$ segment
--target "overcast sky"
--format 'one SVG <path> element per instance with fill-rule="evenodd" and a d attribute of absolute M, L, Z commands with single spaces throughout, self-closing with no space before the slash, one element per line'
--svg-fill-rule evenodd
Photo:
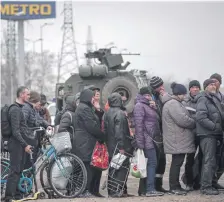
<path fill-rule="evenodd" d="M 179 82 L 184 81 L 189 78 L 194 79 L 199 79 L 201 82 L 215 72 L 221 73 L 224 78 L 224 2 L 215 3 L 201 2 L 164 2 L 116 2 L 112 3 L 106 2 L 73 2 L 74 16 L 75 40 L 80 43 L 85 43 L 87 35 L 87 26 L 91 25 L 94 42 L 100 47 L 113 41 L 119 49 L 126 48 L 131 52 L 140 52 L 141 56 L 124 57 L 132 63 L 129 68 L 150 70 L 155 75 L 166 77 L 173 76 L 173 79 Z M 63 22 L 63 15 L 61 15 L 63 8 L 63 2 L 57 2 L 57 18 L 55 19 L 28 21 L 30 22 L 25 24 L 25 37 L 34 40 L 40 38 L 40 25 L 46 22 L 53 22 L 54 26 L 49 26 L 44 28 L 43 36 L 44 40 L 44 49 L 48 49 L 57 53 L 61 47 L 63 33 L 61 29 Z M 77 44 L 78 55 L 82 58 L 86 47 Z M 26 50 L 32 50 L 32 45 L 26 43 Z M 40 43 L 36 43 L 36 50 L 40 52 Z"/>

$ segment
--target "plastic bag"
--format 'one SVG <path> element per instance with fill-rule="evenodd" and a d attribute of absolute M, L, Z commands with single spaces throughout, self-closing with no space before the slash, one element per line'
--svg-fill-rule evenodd
<path fill-rule="evenodd" d="M 97 142 L 94 149 L 92 156 L 91 162 L 90 165 L 98 169 L 102 170 L 106 170 L 108 168 L 109 162 L 109 156 L 107 148 L 105 144 L 101 144 L 98 142 Z"/>
<path fill-rule="evenodd" d="M 145 158 L 143 150 L 139 149 L 138 150 L 134 152 L 134 157 L 132 158 L 131 167 L 131 175 L 134 177 L 139 178 L 143 178 L 147 177 L 147 160 L 149 159 Z"/>
<path fill-rule="evenodd" d="M 69 132 L 59 132 L 61 133 L 57 133 L 52 137 L 54 138 L 50 139 L 51 144 L 53 145 L 57 152 L 58 153 L 62 152 L 66 150 L 68 150 L 68 151 L 72 149 L 71 138 Z"/>
<path fill-rule="evenodd" d="M 63 157 L 59 160 L 58 164 L 59 162 L 59 166 L 57 165 L 57 163 L 54 164 L 52 170 L 52 182 L 57 189 L 65 189 L 68 183 L 69 176 L 72 174 L 73 169 L 72 165 L 68 159 L 64 157 Z"/>
<path fill-rule="evenodd" d="M 111 161 L 111 162 L 110 166 L 116 169 L 117 171 L 119 169 L 127 157 L 128 156 L 123 155 L 125 154 L 117 153 L 119 154 L 114 155 Z"/>

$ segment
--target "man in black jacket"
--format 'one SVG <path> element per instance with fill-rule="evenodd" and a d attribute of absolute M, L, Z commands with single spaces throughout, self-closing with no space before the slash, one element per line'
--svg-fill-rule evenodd
<path fill-rule="evenodd" d="M 98 170 L 90 166 L 91 159 L 94 148 L 97 141 L 101 142 L 105 141 L 105 135 L 101 130 L 101 125 L 99 119 L 95 114 L 95 112 L 93 108 L 94 98 L 94 93 L 91 89 L 86 89 L 81 92 L 80 97 L 80 102 L 75 112 L 74 118 L 75 136 L 74 135 L 73 151 L 84 163 L 87 170 L 87 177 L 88 181 L 87 184 L 86 191 L 84 194 L 85 197 L 90 197 L 95 194 L 94 193 L 94 187 L 96 178 L 93 176 L 98 175 Z"/>
<path fill-rule="evenodd" d="M 199 98 L 197 102 L 196 113 L 197 127 L 196 125 L 197 135 L 200 139 L 200 145 L 203 156 L 202 164 L 201 181 L 201 193 L 208 195 L 215 195 L 219 194 L 218 190 L 214 189 L 212 186 L 213 177 L 215 174 L 217 168 L 216 163 L 217 141 L 222 141 L 223 136 L 222 127 L 222 116 L 219 110 L 219 107 L 216 102 L 214 97 L 216 92 L 216 86 L 214 80 L 210 79 L 206 79 L 203 84 L 205 91 L 201 93 Z"/>
<path fill-rule="evenodd" d="M 21 197 L 17 188 L 20 179 L 20 175 L 23 170 L 25 157 L 25 152 L 30 153 L 31 153 L 31 146 L 26 143 L 25 139 L 27 135 L 27 128 L 22 110 L 23 105 L 29 98 L 29 90 L 25 87 L 23 86 L 18 88 L 17 93 L 17 97 L 16 101 L 14 105 L 10 107 L 9 112 L 9 120 L 12 132 L 8 145 L 8 149 L 10 153 L 10 170 L 7 181 L 6 187 L 5 200 L 6 202 L 10 202 L 13 200 L 17 200 L 21 198 Z"/>
<path fill-rule="evenodd" d="M 106 134 L 107 138 L 106 142 L 107 144 L 110 162 L 114 154 L 115 156 L 119 152 L 127 156 L 122 165 L 119 169 L 114 171 L 114 168 L 109 167 L 108 190 L 108 194 L 112 197 L 120 197 L 123 190 L 123 194 L 127 195 L 127 188 L 126 184 L 127 180 L 129 164 L 129 158 L 133 151 L 131 143 L 131 138 L 128 121 L 125 113 L 123 110 L 122 98 L 120 94 L 116 93 L 113 93 L 109 96 L 108 101 L 110 108 L 105 114 L 103 119 L 104 121 L 104 130 Z M 116 146 L 118 147 L 116 151 Z"/>
<path fill-rule="evenodd" d="M 221 103 L 220 110 L 222 111 L 223 115 L 223 123 L 222 127 L 224 128 L 224 96 L 220 91 L 220 86 L 222 83 L 222 78 L 220 74 L 214 73 L 216 74 L 211 75 L 210 79 L 213 79 L 215 81 L 216 87 L 215 101 L 216 101 L 219 106 L 219 103 Z M 217 172 L 214 178 L 213 183 L 213 187 L 217 189 L 224 190 L 224 187 L 218 183 L 218 181 L 223 174 L 224 172 L 224 168 L 222 167 L 218 167 Z M 221 146 L 220 144 L 220 149 L 221 149 L 222 144 Z M 222 151 L 218 151 L 220 152 Z M 222 158 L 224 158 L 223 156 Z M 224 145 L 224 142 L 223 143 Z"/>

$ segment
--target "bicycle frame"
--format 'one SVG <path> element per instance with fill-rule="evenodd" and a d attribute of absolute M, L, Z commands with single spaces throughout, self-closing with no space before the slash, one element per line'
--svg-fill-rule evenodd
<path fill-rule="evenodd" d="M 43 153 L 37 160 L 34 165 L 34 169 L 40 163 L 39 167 L 34 171 L 35 175 L 38 173 L 41 168 L 47 164 L 49 164 L 50 160 L 54 159 L 57 165 L 64 177 L 66 177 L 66 173 L 63 171 L 65 171 L 63 168 L 64 166 L 62 161 L 60 160 L 62 159 L 57 159 L 57 154 L 55 149 L 52 144 L 48 149 L 42 149 L 42 153 Z M 29 169 L 23 170 L 23 171 L 21 175 L 19 185 L 18 185 L 21 191 L 27 193 L 29 192 L 33 185 L 33 171 L 31 166 Z M 21 186 L 22 181 L 25 181 L 29 183 L 29 189 L 27 190 L 23 190 L 23 188 Z M 7 170 L 9 170 L 10 164 L 8 159 L 5 159 L 5 164 L 7 164 Z M 3 179 L 8 176 L 6 175 L 2 180 L 2 175 L 1 178 L 1 184 L 3 184 L 7 182 L 7 179 Z M 28 177 L 27 177 L 30 172 L 32 176 Z M 60 164 L 62 165 L 62 168 L 61 168 Z M 40 161 L 41 161 L 42 161 L 41 164 Z M 60 161 L 60 163 L 59 162 L 57 161 Z"/>

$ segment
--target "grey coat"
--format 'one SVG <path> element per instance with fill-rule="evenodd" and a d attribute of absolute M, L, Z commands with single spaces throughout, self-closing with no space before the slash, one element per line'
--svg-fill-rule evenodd
<path fill-rule="evenodd" d="M 195 122 L 193 118 L 192 119 L 189 113 L 182 103 L 175 98 L 173 97 L 170 101 L 166 102 L 163 108 L 162 118 L 163 136 L 164 150 L 166 154 L 170 154 L 193 153 L 195 152 L 195 142 L 194 144 L 195 139 L 194 135 L 192 131 L 195 127 Z"/>

